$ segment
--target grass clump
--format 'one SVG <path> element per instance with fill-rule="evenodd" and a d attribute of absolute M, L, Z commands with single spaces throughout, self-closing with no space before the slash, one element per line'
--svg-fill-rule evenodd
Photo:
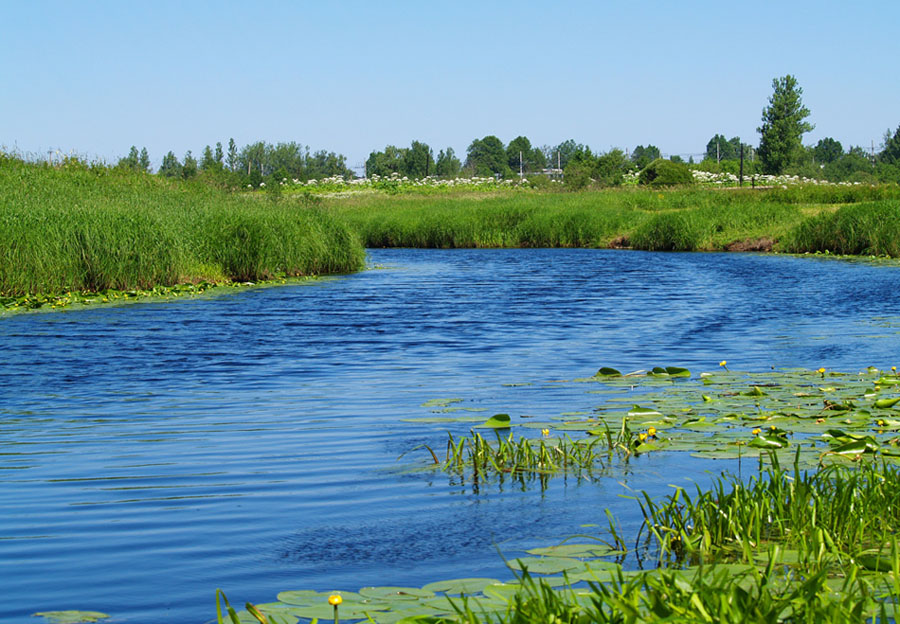
<path fill-rule="evenodd" d="M 84 166 L 75 160 L 58 167 L 28 163 L 0 154 L 0 296 L 57 295 L 61 293 L 144 290 L 186 282 L 257 281 L 279 276 L 297 276 L 356 271 L 364 265 L 364 250 L 346 225 L 319 209 L 288 201 L 265 201 L 234 194 L 199 183 L 174 183 L 149 175 Z"/>
<path fill-rule="evenodd" d="M 826 213 L 811 217 L 790 231 L 783 244 L 785 251 L 797 253 L 824 252 L 847 255 L 864 255 L 900 257 L 900 201 L 880 201 L 844 206 L 833 213 Z"/>

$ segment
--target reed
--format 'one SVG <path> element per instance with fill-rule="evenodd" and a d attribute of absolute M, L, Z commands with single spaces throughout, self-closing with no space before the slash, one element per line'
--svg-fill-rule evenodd
<path fill-rule="evenodd" d="M 217 281 L 256 281 L 278 276 L 315 275 L 359 270 L 364 265 L 364 250 L 347 226 L 316 207 L 309 208 L 298 201 L 271 201 L 227 193 L 200 183 L 174 183 L 152 176 L 89 167 L 75 160 L 58 167 L 28 163 L 0 154 L 0 295 L 12 296 L 87 291 L 145 289 L 184 282 Z"/>
<path fill-rule="evenodd" d="M 845 206 L 832 213 L 825 213 L 809 218 L 790 231 L 783 242 L 783 248 L 787 251 L 797 253 L 826 252 L 838 254 L 900 257 L 900 201 L 878 201 Z"/>

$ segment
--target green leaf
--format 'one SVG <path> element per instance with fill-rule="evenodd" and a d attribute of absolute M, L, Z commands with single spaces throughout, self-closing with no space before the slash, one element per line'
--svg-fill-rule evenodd
<path fill-rule="evenodd" d="M 109 615 L 101 612 L 91 611 L 66 610 L 62 611 L 39 612 L 32 615 L 35 617 L 42 617 L 52 624 L 70 624 L 93 623 L 110 617 Z"/>
<path fill-rule="evenodd" d="M 481 593 L 486 586 L 500 583 L 499 579 L 487 578 L 477 578 L 468 578 L 454 579 L 434 582 L 423 586 L 423 590 L 454 595 L 463 594 L 474 594 Z"/>
<path fill-rule="evenodd" d="M 496 414 L 480 425 L 477 424 L 475 428 L 492 428 L 496 429 L 505 428 L 510 428 L 510 416 L 507 414 Z"/>
<path fill-rule="evenodd" d="M 598 371 L 595 376 L 618 377 L 622 376 L 621 372 L 614 368 L 606 367 L 601 367 Z"/>
<path fill-rule="evenodd" d="M 879 399 L 874 402 L 875 407 L 882 409 L 890 408 L 900 402 L 900 397 L 894 397 L 896 398 L 884 399 Z"/>
<path fill-rule="evenodd" d="M 557 574 L 564 571 L 584 568 L 584 563 L 577 559 L 562 557 L 526 557 L 507 562 L 507 566 L 515 570 L 522 570 L 527 568 L 528 572 L 532 574 Z"/>

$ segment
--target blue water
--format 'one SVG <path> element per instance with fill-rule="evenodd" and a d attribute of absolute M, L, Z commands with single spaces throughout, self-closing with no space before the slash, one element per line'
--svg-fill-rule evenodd
<path fill-rule="evenodd" d="M 283 589 L 353 590 L 372 584 L 420 585 L 439 579 L 470 576 L 510 577 L 496 550 L 512 555 L 606 522 L 603 510 L 610 507 L 628 533 L 639 524 L 635 502 L 619 496 L 637 488 L 664 494 L 669 484 L 703 481 L 729 465 L 672 454 L 638 458 L 624 471 L 596 481 L 554 478 L 546 490 L 507 483 L 478 488 L 445 475 L 408 474 L 398 468 L 423 456 L 397 457 L 421 443 L 442 446 L 448 429 L 465 433 L 468 424 L 432 425 L 401 420 L 434 415 L 423 403 L 438 398 L 462 398 L 456 406 L 547 419 L 568 412 L 592 409 L 601 400 L 583 384 L 558 382 L 591 375 L 602 365 L 632 370 L 661 364 L 712 371 L 723 358 L 732 370 L 766 370 L 773 366 L 850 370 L 898 363 L 900 268 L 830 260 L 734 254 L 661 254 L 598 250 L 371 250 L 369 271 L 314 283 L 243 290 L 216 297 L 12 316 L 0 322 L 0 622 L 27 622 L 35 611 L 86 609 L 108 612 L 123 622 L 206 622 L 214 617 L 214 588 L 222 587 L 234 603 L 271 601 Z"/>

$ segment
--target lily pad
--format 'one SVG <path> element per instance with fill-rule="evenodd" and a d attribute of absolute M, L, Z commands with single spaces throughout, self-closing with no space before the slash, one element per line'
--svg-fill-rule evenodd
<path fill-rule="evenodd" d="M 443 593 L 452 595 L 481 593 L 485 586 L 492 584 L 500 583 L 499 580 L 491 578 L 464 578 L 433 582 L 423 586 L 423 590 L 431 591 L 437 593 Z"/>
<path fill-rule="evenodd" d="M 577 559 L 562 557 L 524 557 L 507 562 L 507 566 L 515 570 L 522 570 L 527 569 L 529 573 L 536 574 L 558 574 L 565 571 L 584 568 L 584 562 Z"/>
<path fill-rule="evenodd" d="M 511 424 L 509 414 L 505 414 L 496 414 L 480 425 L 476 425 L 476 428 L 493 428 L 495 429 L 510 428 Z"/>
<path fill-rule="evenodd" d="M 547 556 L 585 558 L 599 557 L 622 554 L 621 552 L 603 544 L 597 543 L 567 543 L 554 546 L 529 549 L 525 552 L 537 556 Z"/>
<path fill-rule="evenodd" d="M 70 624 L 93 623 L 110 617 L 109 615 L 101 612 L 93 611 L 66 610 L 62 611 L 37 612 L 32 615 L 35 617 L 42 617 L 52 624 Z"/>

